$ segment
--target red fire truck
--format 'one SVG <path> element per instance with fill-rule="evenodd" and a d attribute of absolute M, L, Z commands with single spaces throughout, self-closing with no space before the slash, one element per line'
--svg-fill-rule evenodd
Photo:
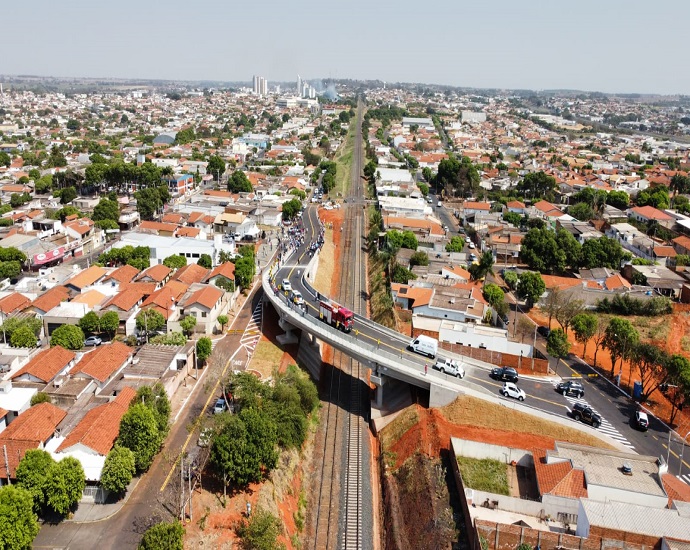
<path fill-rule="evenodd" d="M 329 300 L 321 300 L 320 303 L 319 314 L 319 318 L 331 325 L 344 331 L 345 332 L 351 332 L 354 322 L 354 314 L 352 311 L 337 303 Z"/>

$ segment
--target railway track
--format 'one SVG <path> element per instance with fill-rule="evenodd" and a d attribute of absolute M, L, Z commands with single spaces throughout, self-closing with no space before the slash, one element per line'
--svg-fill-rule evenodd
<path fill-rule="evenodd" d="M 332 367 L 326 367 L 321 388 L 326 407 L 322 417 L 323 427 L 323 460 L 320 466 L 320 481 L 318 491 L 318 503 L 315 509 L 315 530 L 313 538 L 306 547 L 316 550 L 327 548 L 346 550 L 368 548 L 369 544 L 363 540 L 362 518 L 363 454 L 363 412 L 368 405 L 366 387 L 360 378 L 364 371 L 359 363 L 336 350 Z M 366 305 L 362 299 L 362 291 L 365 287 L 365 259 L 362 251 L 361 240 L 365 223 L 361 207 L 356 204 L 364 195 L 360 176 L 362 172 L 361 127 L 361 106 L 358 110 L 358 127 L 352 167 L 352 182 L 348 198 L 355 198 L 354 204 L 346 206 L 341 241 L 341 276 L 337 300 L 359 314 L 366 314 Z"/>

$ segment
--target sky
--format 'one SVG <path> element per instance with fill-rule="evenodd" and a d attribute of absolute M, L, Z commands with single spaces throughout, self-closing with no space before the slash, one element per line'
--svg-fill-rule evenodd
<path fill-rule="evenodd" d="M 481 88 L 524 89 L 570 89 L 616 93 L 690 94 L 687 24 L 690 20 L 690 0 L 569 0 L 423 0 L 352 0 L 348 2 L 197 0 L 119 0 L 113 3 L 100 0 L 7 0 L 2 12 L 0 75 L 26 74 L 65 77 L 100 77 L 185 80 L 250 81 L 256 73 L 271 82 L 324 78 L 378 79 L 390 82 L 413 82 Z"/>

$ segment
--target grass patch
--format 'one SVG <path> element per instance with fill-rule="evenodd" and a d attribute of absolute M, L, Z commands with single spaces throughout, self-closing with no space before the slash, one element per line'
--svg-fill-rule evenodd
<path fill-rule="evenodd" d="M 458 466 L 464 482 L 467 487 L 478 490 L 509 496 L 509 489 L 507 473 L 507 466 L 499 461 L 491 459 L 478 459 L 463 457 L 457 457 Z"/>
<path fill-rule="evenodd" d="M 351 173 L 353 158 L 353 154 L 355 143 L 355 138 L 356 124 L 351 123 L 343 144 L 336 155 L 334 159 L 337 164 L 337 169 L 335 181 L 335 186 L 331 193 L 336 196 L 345 196 L 351 184 Z"/>
<path fill-rule="evenodd" d="M 690 337 L 686 336 L 683 336 L 680 343 L 681 345 L 682 350 L 686 352 L 690 352 Z"/>
<path fill-rule="evenodd" d="M 370 254 L 368 263 L 369 279 L 370 309 L 370 314 L 372 320 L 389 328 L 396 328 L 395 316 L 392 299 L 389 293 L 385 278 L 384 271 L 385 267 L 380 258 Z"/>
<path fill-rule="evenodd" d="M 666 341 L 669 335 L 671 328 L 671 320 L 670 316 L 663 315 L 665 316 L 651 317 L 630 317 L 629 319 L 633 325 L 638 331 L 642 341 L 652 340 L 659 341 Z"/>
<path fill-rule="evenodd" d="M 411 428 L 420 420 L 415 405 L 406 408 L 391 422 L 382 429 L 380 433 L 380 439 L 383 451 L 388 452 L 397 441 Z"/>
<path fill-rule="evenodd" d="M 263 380 L 270 378 L 273 373 L 273 369 L 280 366 L 283 354 L 283 350 L 275 344 L 266 340 L 260 340 L 257 345 L 254 354 L 250 363 L 249 368 L 260 372 Z"/>

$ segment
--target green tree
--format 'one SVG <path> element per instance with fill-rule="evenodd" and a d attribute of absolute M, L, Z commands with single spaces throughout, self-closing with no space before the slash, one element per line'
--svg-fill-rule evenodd
<path fill-rule="evenodd" d="M 561 329 L 554 329 L 549 335 L 547 339 L 547 352 L 557 359 L 557 365 L 560 360 L 568 355 L 570 347 L 570 343 L 565 332 Z"/>
<path fill-rule="evenodd" d="M 488 273 L 492 272 L 494 261 L 493 253 L 488 249 L 480 258 L 478 263 L 473 263 L 469 266 L 468 270 L 473 280 L 482 280 Z"/>
<path fill-rule="evenodd" d="M 299 200 L 295 198 L 282 204 L 282 211 L 283 219 L 287 220 L 291 220 L 295 218 L 302 208 L 302 204 Z"/>
<path fill-rule="evenodd" d="M 0 549 L 29 550 L 40 529 L 37 517 L 33 510 L 32 494 L 20 487 L 4 486 L 0 488 L 0 527 Z"/>
<path fill-rule="evenodd" d="M 667 376 L 667 364 L 671 357 L 663 350 L 651 343 L 645 342 L 639 342 L 633 346 L 630 356 L 632 362 L 637 368 L 640 378 L 642 389 L 641 401 L 645 402 L 655 390 L 656 391 Z"/>
<path fill-rule="evenodd" d="M 530 307 L 533 305 L 546 290 L 546 286 L 540 274 L 535 272 L 523 272 L 518 276 L 517 289 L 517 293 L 518 297 L 525 299 Z"/>
<path fill-rule="evenodd" d="M 496 305 L 504 301 L 505 296 L 503 290 L 496 284 L 491 283 L 484 286 L 483 291 L 484 296 L 488 302 L 492 307 L 496 307 Z"/>
<path fill-rule="evenodd" d="M 544 198 L 553 202 L 555 192 L 557 185 L 555 178 L 541 171 L 527 174 L 517 186 L 518 193 L 523 193 L 526 197 L 531 199 Z"/>
<path fill-rule="evenodd" d="M 78 325 L 82 330 L 86 334 L 92 334 L 100 332 L 100 319 L 97 313 L 93 311 L 90 311 L 83 316 L 79 321 Z"/>
<path fill-rule="evenodd" d="M 624 191 L 614 191 L 609 192 L 606 199 L 606 204 L 614 207 L 624 211 L 628 208 L 630 200 L 629 195 Z"/>
<path fill-rule="evenodd" d="M 521 245 L 520 257 L 529 267 L 542 273 L 563 272 L 568 262 L 568 258 L 566 252 L 560 249 L 554 233 L 547 229 L 538 229 L 534 228 L 529 230 L 522 240 Z"/>
<path fill-rule="evenodd" d="M 242 288 L 245 289 L 249 288 L 253 279 L 255 272 L 254 258 L 242 257 L 235 260 L 235 283 Z"/>
<path fill-rule="evenodd" d="M 153 332 L 165 329 L 167 325 L 165 318 L 161 313 L 154 309 L 150 308 L 140 312 L 136 318 L 136 328 L 141 332 L 147 331 L 149 332 Z"/>
<path fill-rule="evenodd" d="M 81 499 L 83 491 L 86 485 L 86 480 L 84 471 L 80 461 L 72 457 L 66 457 L 61 460 L 51 465 L 47 473 L 45 485 L 46 499 L 46 504 L 56 513 L 62 515 L 67 515 L 72 507 Z"/>
<path fill-rule="evenodd" d="M 236 170 L 228 180 L 227 187 L 228 191 L 234 193 L 247 192 L 251 192 L 253 189 L 250 181 L 247 176 L 244 172 L 240 170 Z"/>
<path fill-rule="evenodd" d="M 56 462 L 48 452 L 41 449 L 29 449 L 19 463 L 16 470 L 16 477 L 18 486 L 26 490 L 31 496 L 33 500 L 33 508 L 36 513 L 40 513 L 46 504 L 46 494 L 45 490 L 47 477 L 49 469 Z"/>
<path fill-rule="evenodd" d="M 30 401 L 30 404 L 32 407 L 38 404 L 46 402 L 48 403 L 52 403 L 52 400 L 49 394 L 45 392 L 40 391 L 33 395 Z"/>
<path fill-rule="evenodd" d="M 171 522 L 162 522 L 152 526 L 145 533 L 139 546 L 139 550 L 183 550 L 183 539 L 185 532 L 183 525 L 177 521 Z"/>
<path fill-rule="evenodd" d="M 668 377 L 665 382 L 672 386 L 667 390 L 666 395 L 671 404 L 672 408 L 669 418 L 669 423 L 674 423 L 677 411 L 690 402 L 690 360 L 680 354 L 676 354 L 671 357 L 667 363 L 667 371 Z"/>
<path fill-rule="evenodd" d="M 410 266 L 416 266 L 418 265 L 423 266 L 429 266 L 429 259 L 427 253 L 422 251 L 418 251 L 413 254 L 410 258 Z"/>
<path fill-rule="evenodd" d="M 117 444 L 131 450 L 134 454 L 137 471 L 141 472 L 148 469 L 160 447 L 161 440 L 156 419 L 151 409 L 143 403 L 134 403 L 122 417 Z"/>
<path fill-rule="evenodd" d="M 629 320 L 613 317 L 609 322 L 605 332 L 605 337 L 603 343 L 604 348 L 608 350 L 611 356 L 611 378 L 615 373 L 615 367 L 616 363 L 620 358 L 621 362 L 620 368 L 622 369 L 622 362 L 626 359 L 630 358 L 635 346 L 639 341 L 639 334 L 632 324 Z"/>
<path fill-rule="evenodd" d="M 595 218 L 595 213 L 591 207 L 591 206 L 585 203 L 578 203 L 568 208 L 568 213 L 575 218 L 580 221 L 588 221 Z"/>
<path fill-rule="evenodd" d="M 53 347 L 57 345 L 69 350 L 79 350 L 83 348 L 85 338 L 84 333 L 80 327 L 73 325 L 65 324 L 54 330 L 50 339 L 50 346 Z"/>
<path fill-rule="evenodd" d="M 224 332 L 225 327 L 228 323 L 228 316 L 226 315 L 220 315 L 216 318 L 218 323 L 221 327 L 221 331 Z"/>
<path fill-rule="evenodd" d="M 201 254 L 199 259 L 196 264 L 207 269 L 211 269 L 212 267 L 212 259 L 210 255 L 206 254 Z"/>
<path fill-rule="evenodd" d="M 116 201 L 112 201 L 106 198 L 102 198 L 94 208 L 92 219 L 95 221 L 106 220 L 112 220 L 117 222 L 119 218 L 119 206 Z"/>
<path fill-rule="evenodd" d="M 101 475 L 100 482 L 103 488 L 108 491 L 117 494 L 123 494 L 136 472 L 134 453 L 128 448 L 115 445 L 108 454 L 104 463 Z"/>
<path fill-rule="evenodd" d="M 9 341 L 11 346 L 15 348 L 36 348 L 38 344 L 38 340 L 35 334 L 27 324 L 16 329 L 12 334 Z"/>
<path fill-rule="evenodd" d="M 7 153 L 3 151 L 0 151 L 0 165 L 2 165 L 8 168 L 11 164 L 12 160 L 11 156 Z"/>
<path fill-rule="evenodd" d="M 253 513 L 250 518 L 241 520 L 236 528 L 237 534 L 240 539 L 240 548 L 243 550 L 285 550 L 285 545 L 278 542 L 278 537 L 281 533 L 281 524 L 279 520 L 268 511 L 258 508 Z"/>
<path fill-rule="evenodd" d="M 179 322 L 180 326 L 185 334 L 189 337 L 193 332 L 197 322 L 196 317 L 191 315 L 187 315 Z"/>
<path fill-rule="evenodd" d="M 157 382 L 152 386 L 141 386 L 137 391 L 135 398 L 131 403 L 141 403 L 147 406 L 153 413 L 156 422 L 161 442 L 166 436 L 169 429 L 169 423 L 171 411 L 171 405 L 164 387 L 161 382 Z"/>
<path fill-rule="evenodd" d="M 503 273 L 503 279 L 507 286 L 512 290 L 516 290 L 518 282 L 518 274 L 514 271 L 508 270 Z"/>
<path fill-rule="evenodd" d="M 154 187 L 148 187 L 136 192 L 135 197 L 137 201 L 137 209 L 142 220 L 151 220 L 158 215 L 159 212 L 170 199 L 170 194 L 166 185 L 159 185 Z"/>
<path fill-rule="evenodd" d="M 582 312 L 572 318 L 571 325 L 577 341 L 583 344 L 583 358 L 586 358 L 586 348 L 589 341 L 595 336 L 598 324 L 598 320 L 596 315 Z"/>
<path fill-rule="evenodd" d="M 171 269 L 178 269 L 183 267 L 187 265 L 187 261 L 186 257 L 181 255 L 174 254 L 167 257 L 163 260 L 163 265 Z"/>
<path fill-rule="evenodd" d="M 210 338 L 206 337 L 202 337 L 197 340 L 196 349 L 197 355 L 197 359 L 204 364 L 212 352 L 212 342 Z"/>
<path fill-rule="evenodd" d="M 105 333 L 113 337 L 116 333 L 119 327 L 120 321 L 117 312 L 113 311 L 106 311 L 100 318 L 100 330 Z"/>
<path fill-rule="evenodd" d="M 224 174 L 226 167 L 224 160 L 218 155 L 213 155 L 209 157 L 207 169 L 207 173 L 213 174 L 216 181 L 220 181 L 220 177 Z"/>
<path fill-rule="evenodd" d="M 65 187 L 60 195 L 60 201 L 62 205 L 68 204 L 78 197 L 77 190 L 73 187 Z"/>
<path fill-rule="evenodd" d="M 474 195 L 479 189 L 480 177 L 479 172 L 468 157 L 463 157 L 460 161 L 454 155 L 449 155 L 448 159 L 443 159 L 439 164 L 438 172 L 435 180 L 437 185 L 442 186 L 445 190 L 447 195 L 470 196 Z"/>

